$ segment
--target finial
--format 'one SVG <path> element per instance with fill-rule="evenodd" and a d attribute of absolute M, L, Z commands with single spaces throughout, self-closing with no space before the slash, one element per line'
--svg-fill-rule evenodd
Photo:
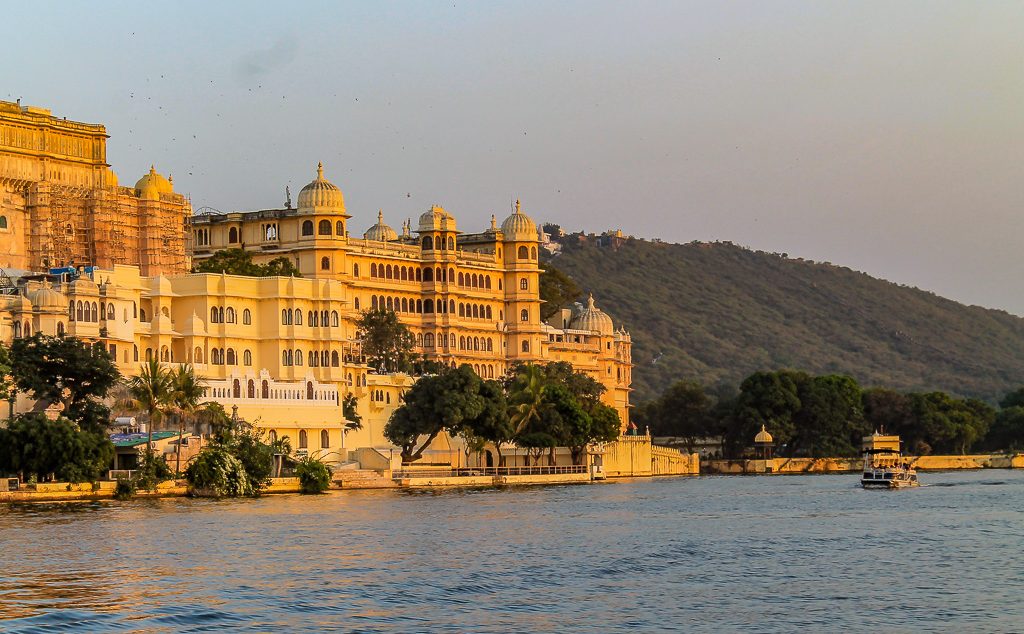
<path fill-rule="evenodd" d="M 168 174 L 168 182 L 172 184 L 173 184 L 173 176 L 172 174 Z"/>
<path fill-rule="evenodd" d="M 493 213 L 491 216 L 491 230 L 496 232 L 497 228 L 496 217 Z"/>
<path fill-rule="evenodd" d="M 595 308 L 595 304 L 593 294 L 589 292 L 588 301 L 588 309 L 592 309 L 591 310 Z"/>
<path fill-rule="evenodd" d="M 520 201 L 517 197 L 515 204 L 515 211 L 516 215 L 521 213 Z"/>
<path fill-rule="evenodd" d="M 379 209 L 378 216 L 378 223 L 383 223 L 383 216 L 382 209 Z"/>
<path fill-rule="evenodd" d="M 318 162 L 317 173 L 318 180 L 323 178 L 323 166 L 322 162 Z"/>
<path fill-rule="evenodd" d="M 155 165 L 151 163 L 150 174 L 155 174 Z"/>

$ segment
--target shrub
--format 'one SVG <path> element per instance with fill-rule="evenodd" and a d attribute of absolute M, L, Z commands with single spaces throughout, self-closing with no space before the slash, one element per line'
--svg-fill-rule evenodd
<path fill-rule="evenodd" d="M 135 496 L 137 488 L 134 480 L 126 478 L 120 477 L 117 480 L 114 492 L 114 498 L 118 500 L 128 500 Z"/>
<path fill-rule="evenodd" d="M 193 461 L 186 470 L 185 475 L 194 495 L 213 497 L 236 497 L 258 495 L 258 490 L 253 487 L 242 463 L 223 446 L 217 445 L 204 449 Z"/>
<path fill-rule="evenodd" d="M 298 461 L 295 470 L 300 482 L 300 491 L 304 494 L 316 494 L 323 493 L 329 488 L 332 474 L 330 468 L 323 462 L 316 458 L 307 456 Z"/>
<path fill-rule="evenodd" d="M 139 488 L 147 490 L 153 490 L 158 483 L 171 479 L 174 475 L 163 456 L 154 454 L 144 453 L 142 459 L 142 463 L 136 475 L 134 484 Z"/>

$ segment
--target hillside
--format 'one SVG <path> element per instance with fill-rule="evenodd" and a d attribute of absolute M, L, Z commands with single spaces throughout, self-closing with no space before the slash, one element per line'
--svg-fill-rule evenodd
<path fill-rule="evenodd" d="M 628 239 L 616 249 L 572 236 L 562 239 L 563 251 L 549 261 L 574 279 L 583 289 L 593 292 L 600 307 L 631 332 L 633 340 L 635 403 L 651 398 L 677 379 L 688 378 L 707 384 L 736 384 L 753 371 L 791 367 L 815 373 L 847 373 L 866 386 L 882 385 L 902 390 L 938 390 L 995 401 L 1010 389 L 1024 385 L 1024 320 L 1001 311 L 963 305 L 926 292 L 882 280 L 842 267 L 747 250 L 729 243 L 669 244 Z"/>

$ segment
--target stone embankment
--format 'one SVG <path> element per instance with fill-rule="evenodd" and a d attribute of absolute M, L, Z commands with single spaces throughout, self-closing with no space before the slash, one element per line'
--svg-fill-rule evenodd
<path fill-rule="evenodd" d="M 708 474 L 783 474 L 859 472 L 863 466 L 863 460 L 859 458 L 775 458 L 766 460 L 701 460 L 701 472 Z M 921 471 L 971 469 L 1005 469 L 1024 468 L 1024 454 L 1009 455 L 993 454 L 982 454 L 978 455 L 948 456 L 907 456 L 906 458 L 914 468 Z"/>

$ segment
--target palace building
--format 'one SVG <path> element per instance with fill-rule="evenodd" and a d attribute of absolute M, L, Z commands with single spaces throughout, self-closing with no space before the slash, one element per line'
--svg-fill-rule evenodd
<path fill-rule="evenodd" d="M 186 273 L 189 269 L 185 225 L 192 211 L 186 197 L 174 192 L 172 181 L 151 170 L 131 188 L 119 186 L 116 176 L 106 161 L 106 136 L 105 126 L 71 121 L 53 116 L 49 110 L 0 101 L 0 267 L 36 271 L 68 266 L 92 266 L 109 267 L 119 264 L 137 265 L 147 275 Z"/>
<path fill-rule="evenodd" d="M 365 309 L 392 309 L 415 336 L 416 353 L 453 367 L 468 363 L 482 378 L 500 378 L 513 362 L 567 361 L 607 387 L 604 397 L 627 425 L 631 376 L 631 339 L 593 300 L 541 320 L 538 227 L 518 204 L 500 226 L 492 215 L 489 227 L 478 233 L 459 232 L 454 216 L 436 204 L 397 231 L 386 224 L 382 211 L 361 237 L 352 237 L 342 190 L 325 178 L 322 166 L 298 195 L 297 207 L 190 217 L 190 204 L 153 170 L 131 189 L 119 187 L 104 159 L 104 128 L 62 121 L 45 112 L 2 104 L 0 162 L 4 196 L 0 234 L 0 343 L 35 333 L 74 335 L 107 346 L 123 375 L 133 375 L 148 358 L 171 364 L 191 363 L 206 382 L 208 398 L 277 435 L 288 435 L 297 450 L 315 452 L 332 462 L 345 462 L 356 447 L 384 447 L 383 427 L 414 379 L 368 366 L 357 338 L 357 322 Z M 259 264 L 283 257 L 295 262 L 303 277 L 247 277 L 215 273 L 189 273 L 186 262 L 200 262 L 229 247 L 246 250 Z M 357 397 L 362 429 L 350 429 L 342 413 L 342 401 L 349 393 Z M 36 221 L 70 227 L 59 241 L 52 230 L 36 231 Z M 56 265 L 82 265 L 72 272 L 48 270 Z M 54 206 L 58 190 L 64 206 Z"/>

